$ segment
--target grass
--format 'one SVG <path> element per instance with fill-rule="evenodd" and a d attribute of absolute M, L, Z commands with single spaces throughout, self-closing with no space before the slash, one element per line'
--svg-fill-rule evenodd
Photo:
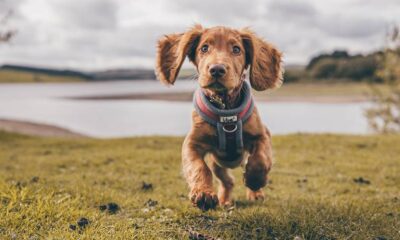
<path fill-rule="evenodd" d="M 0 70 L 0 83 L 25 83 L 46 82 L 56 83 L 61 82 L 75 82 L 84 81 L 85 79 L 77 77 L 65 76 L 55 76 L 46 74 L 38 73 L 34 73 L 21 71 L 5 70 Z"/>
<path fill-rule="evenodd" d="M 222 239 L 292 239 L 296 236 L 306 239 L 400 239 L 400 136 L 391 135 L 383 136 L 305 135 L 274 136 L 273 141 L 276 162 L 270 175 L 271 183 L 266 190 L 267 198 L 265 202 L 252 203 L 245 200 L 245 191 L 241 179 L 241 169 L 235 169 L 236 185 L 234 192 L 237 206 L 233 209 L 219 209 L 215 211 L 203 212 L 191 206 L 186 197 L 188 191 L 180 172 L 180 149 L 182 137 L 148 137 L 104 140 L 86 139 L 65 139 L 32 137 L 0 132 L 0 235 L 7 239 L 186 239 L 192 234 L 199 233 Z M 99 206 L 111 202 L 117 203 L 121 210 L 114 214 L 99 210 Z M 90 222 L 85 228 L 69 229 L 83 216 Z M 153 184 L 153 190 L 142 189 L 142 181 Z M 353 181 L 358 177 L 368 180 L 370 184 Z"/>

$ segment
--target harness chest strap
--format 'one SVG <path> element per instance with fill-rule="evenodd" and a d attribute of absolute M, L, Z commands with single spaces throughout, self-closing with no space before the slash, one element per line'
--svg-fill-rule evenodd
<path fill-rule="evenodd" d="M 228 109 L 228 110 L 216 108 L 207 98 L 204 93 L 200 88 L 195 91 L 193 101 L 195 108 L 196 112 L 201 116 L 203 120 L 215 127 L 216 127 L 217 131 L 219 146 L 219 150 L 226 150 L 227 146 L 227 139 L 228 135 L 233 135 L 235 139 L 236 149 L 239 153 L 243 148 L 243 131 L 242 126 L 248 119 L 253 111 L 254 105 L 253 99 L 251 95 L 250 87 L 248 83 L 244 81 L 242 90 L 243 94 L 242 101 L 238 107 L 233 109 Z"/>

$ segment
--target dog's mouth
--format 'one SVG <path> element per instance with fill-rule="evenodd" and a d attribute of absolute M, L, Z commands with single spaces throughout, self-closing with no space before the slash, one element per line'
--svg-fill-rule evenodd
<path fill-rule="evenodd" d="M 209 99 L 209 101 L 217 107 L 221 109 L 225 109 L 226 107 L 226 99 L 227 93 L 228 91 L 224 85 L 218 82 L 212 82 L 214 83 L 208 85 L 205 87 L 203 88 L 207 90 L 207 96 Z"/>
<path fill-rule="evenodd" d="M 207 85 L 208 86 L 204 87 L 210 90 L 218 93 L 225 92 L 227 91 L 226 87 L 222 84 L 216 81 L 211 84 Z"/>
<path fill-rule="evenodd" d="M 241 84 L 233 89 L 229 89 L 222 84 L 216 81 L 210 84 L 205 87 L 203 87 L 205 93 L 210 102 L 215 106 L 220 109 L 230 109 L 234 107 L 240 102 L 241 96 L 240 91 L 241 93 L 242 84 Z"/>

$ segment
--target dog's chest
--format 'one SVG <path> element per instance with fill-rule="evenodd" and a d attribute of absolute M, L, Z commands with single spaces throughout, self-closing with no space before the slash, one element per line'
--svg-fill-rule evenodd
<path fill-rule="evenodd" d="M 240 158 L 243 158 L 244 155 L 247 151 L 247 147 L 250 140 L 247 134 L 243 132 L 243 135 L 244 147 L 239 149 L 237 147 L 237 142 L 234 136 L 230 136 L 228 135 L 226 139 L 226 148 L 222 151 L 218 146 L 219 141 L 218 140 L 218 136 L 214 135 L 210 136 L 207 137 L 207 140 L 209 151 L 213 153 L 220 159 L 224 161 L 236 161 Z"/>
<path fill-rule="evenodd" d="M 244 150 L 243 150 L 239 152 L 226 150 L 228 151 L 222 151 L 218 149 L 214 151 L 214 155 L 216 158 L 216 163 L 222 167 L 231 168 L 235 168 L 242 164 L 246 161 L 248 157 L 248 153 Z"/>

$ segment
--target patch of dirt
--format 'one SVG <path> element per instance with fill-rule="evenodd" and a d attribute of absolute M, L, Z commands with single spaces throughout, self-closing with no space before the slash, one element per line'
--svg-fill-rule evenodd
<path fill-rule="evenodd" d="M 371 184 L 370 180 L 365 179 L 362 177 L 358 177 L 360 178 L 354 178 L 353 180 L 355 183 L 368 185 Z"/>
<path fill-rule="evenodd" d="M 117 203 L 111 202 L 109 203 L 108 203 L 104 205 L 100 205 L 99 208 L 100 211 L 106 211 L 106 209 L 108 213 L 112 214 L 116 214 L 120 209 L 119 205 Z"/>
<path fill-rule="evenodd" d="M 79 230 L 82 230 L 86 228 L 86 226 L 90 224 L 90 222 L 87 218 L 84 217 L 80 218 L 77 222 L 77 224 L 71 224 L 69 225 L 69 229 L 73 230 L 73 231 L 77 230 L 77 225 L 79 228 Z"/>
<path fill-rule="evenodd" d="M 189 235 L 189 239 L 192 240 L 220 240 L 220 238 L 216 238 L 205 234 L 200 233 L 191 229 L 188 230 Z"/>
<path fill-rule="evenodd" d="M 149 199 L 145 204 L 145 206 L 150 207 L 156 207 L 154 206 L 158 205 L 158 201 L 152 200 L 153 199 Z"/>
<path fill-rule="evenodd" d="M 78 226 L 82 229 L 86 227 L 90 223 L 88 219 L 84 217 L 83 217 L 79 219 L 77 223 Z"/>
<path fill-rule="evenodd" d="M 37 183 L 39 181 L 39 177 L 37 176 L 33 176 L 30 181 L 32 183 Z"/>
<path fill-rule="evenodd" d="M 153 184 L 151 183 L 147 183 L 143 181 L 142 184 L 141 188 L 144 192 L 145 191 L 153 190 Z"/>

